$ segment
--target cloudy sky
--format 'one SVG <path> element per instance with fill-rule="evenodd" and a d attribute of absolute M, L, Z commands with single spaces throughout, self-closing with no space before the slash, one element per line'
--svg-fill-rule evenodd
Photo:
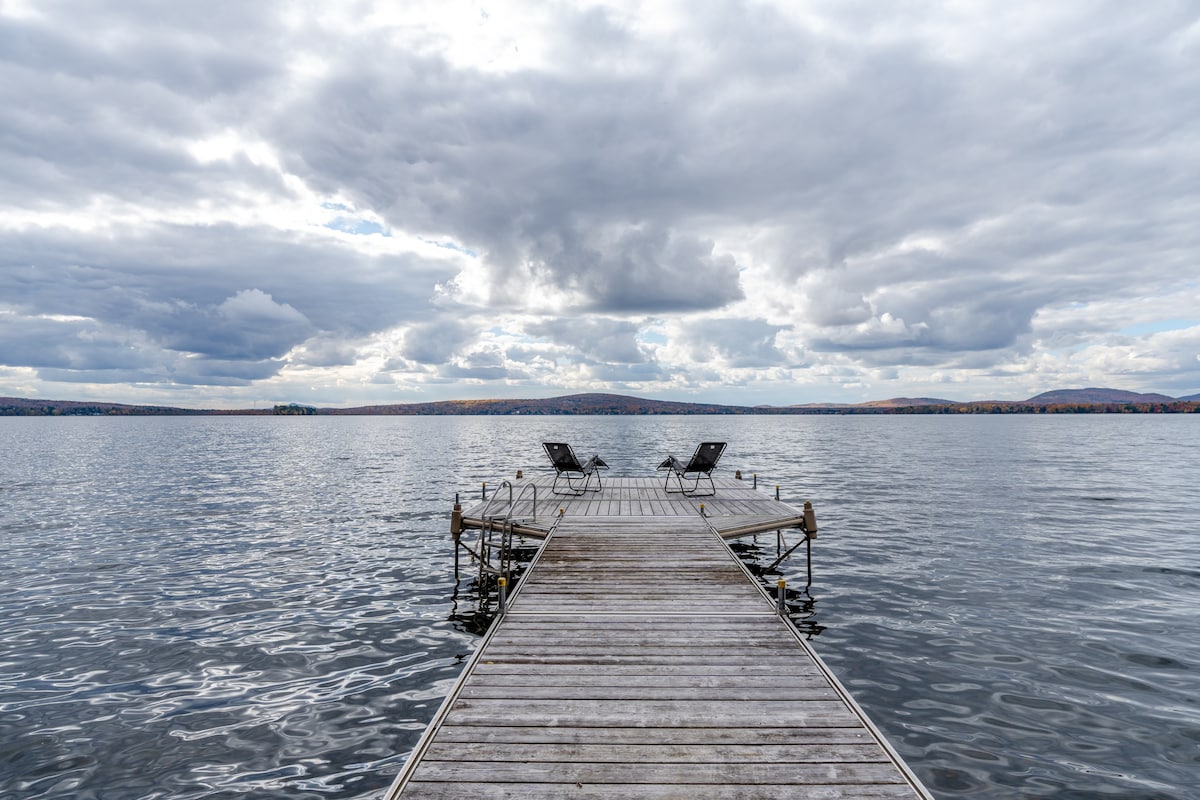
<path fill-rule="evenodd" d="M 729 403 L 853 402 L 899 396 L 1022 399 L 1048 389 L 1100 386 L 1183 395 L 1200 391 L 1200 7 L 1188 2 L 708 2 L 202 2 L 0 0 L 0 395 L 223 408 L 289 401 L 338 406 L 478 397 L 542 397 L 586 391 Z"/>

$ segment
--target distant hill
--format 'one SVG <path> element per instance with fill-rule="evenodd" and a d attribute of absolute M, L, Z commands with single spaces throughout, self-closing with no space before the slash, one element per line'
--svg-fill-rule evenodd
<path fill-rule="evenodd" d="M 553 398 L 535 399 L 443 401 L 424 403 L 381 405 L 339 409 L 321 409 L 317 413 L 340 415 L 513 415 L 522 414 L 545 415 L 661 415 L 769 413 L 769 409 L 726 405 L 653 400 L 613 394 L 587 393 Z"/>
<path fill-rule="evenodd" d="M 1158 394 L 1145 394 L 1106 388 L 1087 388 L 1081 389 L 1049 391 L 1035 396 L 1024 402 L 1033 405 L 1075 404 L 1094 404 L 1165 403 L 1175 402 L 1176 398 Z"/>
<path fill-rule="evenodd" d="M 1200 402 L 1200 393 L 1187 396 L 1178 398 L 1179 400 L 1189 402 Z"/>
<path fill-rule="evenodd" d="M 654 400 L 614 394 L 589 393 L 539 399 L 497 399 L 378 405 L 349 408 L 321 408 L 293 403 L 275 405 L 269 409 L 212 410 L 73 401 L 63 401 L 0 397 L 0 416 L 293 415 L 657 415 L 876 414 L 1003 414 L 1088 413 L 1200 413 L 1200 394 L 1179 400 L 1159 394 L 1142 394 L 1118 390 L 1093 388 L 1047 392 L 1025 401 L 977 401 L 961 402 L 935 398 L 899 398 L 855 404 L 814 404 L 783 406 L 739 406 Z"/>
<path fill-rule="evenodd" d="M 948 406 L 959 405 L 958 401 L 933 398 L 912 398 L 900 397 L 886 400 L 872 401 L 860 404 L 859 405 L 864 407 L 893 408 L 925 406 Z"/>
<path fill-rule="evenodd" d="M 0 397 L 0 416 L 176 416 L 218 414 L 227 412 L 188 409 L 173 407 L 78 401 L 45 400 L 5 397 Z"/>

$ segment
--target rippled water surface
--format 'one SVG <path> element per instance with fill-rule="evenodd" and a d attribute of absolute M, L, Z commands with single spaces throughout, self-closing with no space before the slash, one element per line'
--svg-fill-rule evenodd
<path fill-rule="evenodd" d="M 0 798 L 374 798 L 388 785 L 475 645 L 471 587 L 455 587 L 447 517 L 455 493 L 541 466 L 540 440 L 561 439 L 603 454 L 619 475 L 647 474 L 667 449 L 685 455 L 703 437 L 731 442 L 721 468 L 758 474 L 761 488 L 815 503 L 822 531 L 814 549 L 813 611 L 802 620 L 814 644 L 938 798 L 1200 798 L 1200 458 L 1200 419 L 1194 416 L 1116 416 L 449 418 L 445 417 L 0 418 Z M 774 558 L 774 535 L 759 541 L 763 558 Z"/>

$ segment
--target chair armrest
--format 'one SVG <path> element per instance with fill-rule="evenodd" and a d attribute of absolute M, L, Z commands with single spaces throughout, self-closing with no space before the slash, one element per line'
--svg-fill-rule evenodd
<path fill-rule="evenodd" d="M 607 465 L 599 457 L 595 455 L 591 457 L 581 465 L 583 475 L 589 475 L 598 469 L 607 468 Z"/>

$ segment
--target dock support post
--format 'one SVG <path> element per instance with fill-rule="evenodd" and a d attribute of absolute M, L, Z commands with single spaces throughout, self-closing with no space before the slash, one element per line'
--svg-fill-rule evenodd
<path fill-rule="evenodd" d="M 506 595 L 507 579 L 503 576 L 499 576 L 498 581 L 499 613 L 502 614 L 506 611 Z"/>
<path fill-rule="evenodd" d="M 775 500 L 779 501 L 780 499 L 780 486 L 776 484 L 775 489 Z"/>
<path fill-rule="evenodd" d="M 812 537 L 806 537 L 807 551 L 807 557 L 806 561 L 807 565 L 807 580 L 805 590 L 806 594 L 810 592 L 812 581 Z"/>
<path fill-rule="evenodd" d="M 459 499 L 458 493 L 456 493 L 454 506 L 452 511 L 451 522 L 451 531 L 453 543 L 454 557 L 454 572 L 456 583 L 459 579 L 460 565 L 460 557 L 459 553 L 461 530 L 462 532 L 462 508 Z"/>
<path fill-rule="evenodd" d="M 777 596 L 777 612 L 781 615 L 785 613 L 786 605 L 785 596 L 786 598 L 786 580 L 780 578 L 777 582 L 778 595 Z"/>

